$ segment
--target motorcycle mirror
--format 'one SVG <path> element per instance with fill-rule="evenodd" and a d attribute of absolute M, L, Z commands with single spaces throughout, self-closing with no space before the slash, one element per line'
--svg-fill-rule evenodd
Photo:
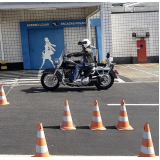
<path fill-rule="evenodd" d="M 110 53 L 108 52 L 106 57 L 109 58 L 110 57 Z"/>

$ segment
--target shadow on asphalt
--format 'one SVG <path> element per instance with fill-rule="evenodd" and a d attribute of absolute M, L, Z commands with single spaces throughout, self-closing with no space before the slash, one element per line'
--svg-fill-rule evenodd
<path fill-rule="evenodd" d="M 105 126 L 107 130 L 108 129 L 118 129 L 114 126 Z"/>
<path fill-rule="evenodd" d="M 54 129 L 60 129 L 60 126 L 43 126 L 43 128 Z M 90 129 L 89 126 L 76 126 L 76 129 Z"/>
<path fill-rule="evenodd" d="M 60 129 L 60 126 L 43 126 L 43 128 L 54 129 Z M 76 129 L 90 129 L 89 126 L 76 126 Z M 105 126 L 107 130 L 108 129 L 118 129 L 114 126 Z"/>
<path fill-rule="evenodd" d="M 88 87 L 84 88 L 76 88 L 78 87 L 74 88 L 76 87 L 72 88 L 62 88 L 62 87 L 57 89 L 53 91 L 49 91 L 43 88 L 39 87 L 32 87 L 28 89 L 24 89 L 21 91 L 28 93 L 34 93 L 49 92 L 77 92 L 92 91 L 101 91 L 96 88 L 86 88 Z"/>

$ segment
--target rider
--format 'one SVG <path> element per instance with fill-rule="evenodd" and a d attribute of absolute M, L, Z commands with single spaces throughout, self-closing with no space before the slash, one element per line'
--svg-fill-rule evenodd
<path fill-rule="evenodd" d="M 95 64 L 94 59 L 94 55 L 92 49 L 90 47 L 91 43 L 89 39 L 84 39 L 78 43 L 78 45 L 82 45 L 82 50 L 81 52 L 77 52 L 69 54 L 66 56 L 69 58 L 73 56 L 76 57 L 82 56 L 83 63 L 82 66 L 75 66 L 75 67 L 72 74 L 69 79 L 70 79 L 71 82 L 75 81 L 78 75 L 79 71 L 83 71 L 92 69 Z M 89 73 L 85 73 L 85 77 L 89 77 Z"/>

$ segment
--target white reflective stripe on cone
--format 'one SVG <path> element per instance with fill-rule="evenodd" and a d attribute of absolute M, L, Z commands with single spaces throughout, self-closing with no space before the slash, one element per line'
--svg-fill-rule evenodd
<path fill-rule="evenodd" d="M 154 154 L 154 148 L 152 147 L 145 147 L 141 145 L 141 152 L 147 154 Z"/>
<path fill-rule="evenodd" d="M 47 145 L 41 146 L 36 145 L 36 152 L 41 153 L 43 153 L 48 152 L 48 148 Z"/>
<path fill-rule="evenodd" d="M 0 100 L 5 100 L 6 98 L 6 96 L 0 96 Z"/>
<path fill-rule="evenodd" d="M 128 121 L 128 117 L 125 117 L 119 116 L 119 121 L 126 122 Z"/>
<path fill-rule="evenodd" d="M 63 121 L 67 121 L 66 122 L 72 121 L 72 117 L 70 116 L 65 117 L 67 116 L 63 116 Z"/>
<path fill-rule="evenodd" d="M 64 110 L 67 111 L 69 111 L 69 106 L 64 106 Z"/>
<path fill-rule="evenodd" d="M 151 133 L 149 132 L 145 132 L 144 130 L 143 137 L 145 139 L 151 139 Z"/>
<path fill-rule="evenodd" d="M 102 121 L 101 117 L 94 117 L 93 115 L 92 119 L 93 120 L 91 121 L 98 122 Z"/>
<path fill-rule="evenodd" d="M 45 136 L 44 131 L 38 131 L 37 134 L 37 138 L 44 138 Z"/>
<path fill-rule="evenodd" d="M 99 107 L 95 106 L 94 106 L 93 110 L 95 111 L 99 111 Z"/>
<path fill-rule="evenodd" d="M 1 90 L 0 88 L 0 92 L 4 92 L 4 91 L 3 87 Z"/>
<path fill-rule="evenodd" d="M 121 106 L 120 109 L 122 111 L 126 111 L 126 107 L 125 106 Z"/>

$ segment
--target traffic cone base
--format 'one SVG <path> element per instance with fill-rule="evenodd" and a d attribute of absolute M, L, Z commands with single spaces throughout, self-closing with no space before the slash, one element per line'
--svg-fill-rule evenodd
<path fill-rule="evenodd" d="M 2 102 L 0 102 L 0 105 L 8 105 L 10 103 L 8 102 L 6 100 Z M 1 101 L 1 100 L 0 99 L 0 101 Z"/>
<path fill-rule="evenodd" d="M 68 102 L 69 101 L 65 100 L 65 103 L 63 115 L 63 121 L 61 125 L 60 124 L 60 129 L 63 130 L 75 130 L 76 128 L 76 127 L 73 123 L 70 111 L 69 107 Z"/>
<path fill-rule="evenodd" d="M 102 121 L 100 113 L 98 103 L 96 99 L 94 102 L 93 113 L 92 122 L 90 126 L 89 124 L 89 128 L 92 130 L 106 130 L 106 129 L 103 124 Z"/>
<path fill-rule="evenodd" d="M 0 85 L 0 105 L 8 105 L 10 103 L 8 102 L 7 101 L 6 96 L 2 85 Z"/>
<path fill-rule="evenodd" d="M 100 128 L 92 127 L 90 124 L 89 127 L 91 130 L 105 130 L 107 129 L 103 126 L 104 127 L 98 127 Z"/>
<path fill-rule="evenodd" d="M 45 153 L 37 153 L 33 156 L 31 157 L 52 157 L 52 155 L 51 155 L 47 152 Z"/>
<path fill-rule="evenodd" d="M 60 125 L 60 129 L 63 130 L 75 130 L 76 129 L 76 125 L 75 127 L 74 123 L 72 127 L 66 127 L 62 125 Z"/>
<path fill-rule="evenodd" d="M 119 127 L 118 125 L 114 126 L 119 130 L 133 130 L 133 129 L 130 125 L 127 127 Z"/>
<path fill-rule="evenodd" d="M 140 152 L 140 155 L 137 157 L 155 157 L 155 154 L 147 154 Z"/>

